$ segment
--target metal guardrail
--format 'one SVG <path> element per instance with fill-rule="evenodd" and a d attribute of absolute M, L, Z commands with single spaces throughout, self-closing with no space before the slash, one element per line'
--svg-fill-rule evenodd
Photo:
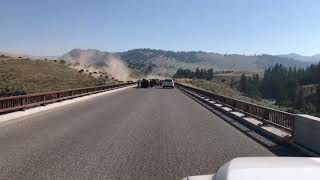
<path fill-rule="evenodd" d="M 131 82 L 129 83 L 125 83 L 112 85 L 100 86 L 83 88 L 67 90 L 41 93 L 37 93 L 26 95 L 13 96 L 0 98 L 0 113 L 4 113 L 19 110 L 46 104 L 73 98 L 92 94 L 102 92 L 108 90 L 110 90 L 135 84 L 135 82 Z"/>
<path fill-rule="evenodd" d="M 200 94 L 212 99 L 217 102 L 220 103 L 225 106 L 229 107 L 246 115 L 247 116 L 255 118 L 261 121 L 265 124 L 270 124 L 277 127 L 290 132 L 293 133 L 293 129 L 295 120 L 295 115 L 293 114 L 266 107 L 265 107 L 236 99 L 235 99 L 221 95 L 216 94 L 211 92 L 188 86 L 180 83 L 176 83 L 176 85 L 186 89 Z"/>

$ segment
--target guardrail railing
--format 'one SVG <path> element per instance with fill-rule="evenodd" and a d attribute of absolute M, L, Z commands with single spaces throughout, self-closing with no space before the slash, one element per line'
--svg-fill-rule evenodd
<path fill-rule="evenodd" d="M 175 84 L 181 87 L 203 95 L 223 105 L 231 108 L 236 111 L 238 111 L 246 115 L 247 116 L 255 118 L 261 121 L 265 124 L 270 124 L 277 127 L 290 132 L 293 133 L 293 129 L 295 120 L 295 118 L 294 114 L 266 107 L 265 107 L 236 99 L 235 99 L 221 95 L 216 94 L 211 92 L 196 88 L 179 83 Z"/>
<path fill-rule="evenodd" d="M 26 95 L 13 96 L 0 98 L 0 113 L 4 113 L 19 110 L 28 108 L 36 106 L 43 105 L 55 102 L 86 95 L 102 92 L 104 91 L 122 87 L 135 84 L 135 82 L 129 82 L 131 83 L 126 83 L 111 85 L 101 86 L 82 88 L 59 91 L 41 93 L 37 93 Z"/>

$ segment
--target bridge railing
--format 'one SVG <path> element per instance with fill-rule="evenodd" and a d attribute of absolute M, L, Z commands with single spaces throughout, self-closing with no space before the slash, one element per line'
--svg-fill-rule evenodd
<path fill-rule="evenodd" d="M 274 126 L 290 132 L 293 133 L 294 124 L 295 120 L 295 115 L 290 113 L 270 108 L 247 102 L 232 98 L 217 94 L 207 91 L 193 87 L 185 85 L 180 83 L 175 84 L 183 88 L 200 94 L 212 99 L 213 100 L 223 105 L 231 108 L 236 111 L 238 111 L 246 115 L 247 116 L 255 118 L 261 121 L 265 124 L 270 124 Z"/>
<path fill-rule="evenodd" d="M 87 95 L 97 93 L 122 87 L 135 84 L 134 82 L 129 82 L 131 83 L 126 83 L 111 85 L 100 86 L 83 88 L 73 89 L 61 91 L 57 91 L 41 93 L 37 93 L 26 95 L 13 96 L 0 98 L 0 113 L 4 113 L 19 110 L 36 106 L 43 105 L 55 102 L 73 98 Z"/>

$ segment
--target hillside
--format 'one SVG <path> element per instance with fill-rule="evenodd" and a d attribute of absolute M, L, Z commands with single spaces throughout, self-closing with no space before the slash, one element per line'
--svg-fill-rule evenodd
<path fill-rule="evenodd" d="M 101 85 L 105 84 L 105 80 L 101 78 L 96 78 L 86 74 L 80 73 L 76 70 L 71 68 L 64 64 L 59 62 L 40 60 L 33 60 L 20 58 L 20 59 L 4 57 L 0 57 L 0 96 L 4 96 L 21 94 L 62 90 L 85 87 Z M 107 83 L 111 83 L 108 80 Z"/>
<path fill-rule="evenodd" d="M 106 72 L 112 77 L 121 81 L 134 80 L 138 77 L 139 72 L 135 72 L 135 70 L 133 69 L 128 68 L 126 63 L 121 60 L 118 54 L 114 53 L 103 52 L 96 50 L 92 49 L 86 50 L 77 49 L 73 49 L 68 53 L 59 58 L 60 60 L 64 60 L 68 62 L 68 64 L 84 66 L 98 67 L 98 70 L 102 70 Z"/>
<path fill-rule="evenodd" d="M 0 52 L 0 56 L 1 55 L 14 58 L 18 58 L 33 59 L 45 59 L 52 60 L 57 59 L 60 57 L 58 56 L 37 56 L 28 54 L 16 53 L 4 52 Z"/>
<path fill-rule="evenodd" d="M 149 49 L 136 49 L 123 52 L 117 52 L 113 53 L 90 49 L 88 50 L 74 49 L 59 58 L 71 62 L 78 62 L 88 64 L 107 64 L 106 59 L 111 56 L 116 57 L 118 61 L 122 61 L 131 69 L 137 70 L 146 74 L 173 75 L 178 68 L 184 68 L 195 69 L 196 67 L 201 68 L 213 68 L 216 70 L 248 71 L 258 72 L 263 70 L 278 63 L 288 67 L 289 66 L 300 67 L 304 68 L 312 63 L 307 62 L 303 62 L 289 58 L 269 55 L 257 55 L 248 56 L 250 55 L 227 54 L 209 53 L 200 51 L 180 52 L 169 51 Z"/>
<path fill-rule="evenodd" d="M 275 105 L 266 100 L 259 98 L 261 99 L 254 99 L 246 96 L 240 92 L 223 83 L 222 83 L 211 81 L 196 79 L 178 79 L 177 81 L 180 83 L 188 85 L 194 87 L 198 88 L 215 93 L 221 95 L 236 99 L 247 102 L 252 103 L 271 108 L 278 109 L 283 111 L 287 111 L 291 109 L 287 107 L 279 106 Z"/>
<path fill-rule="evenodd" d="M 320 62 L 320 54 L 318 54 L 310 56 L 303 56 L 295 53 L 291 53 L 289 54 L 279 55 L 277 56 L 282 57 L 298 60 L 304 62 Z"/>

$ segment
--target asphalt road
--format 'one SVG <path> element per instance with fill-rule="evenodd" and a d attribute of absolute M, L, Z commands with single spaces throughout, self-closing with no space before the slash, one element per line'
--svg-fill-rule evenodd
<path fill-rule="evenodd" d="M 241 156 L 275 156 L 272 152 L 248 137 L 190 98 L 176 89 L 142 89 L 132 88 L 75 104 L 61 107 L 0 124 L 0 179 L 179 179 L 191 175 L 214 173 L 221 165 L 233 158 Z"/>

